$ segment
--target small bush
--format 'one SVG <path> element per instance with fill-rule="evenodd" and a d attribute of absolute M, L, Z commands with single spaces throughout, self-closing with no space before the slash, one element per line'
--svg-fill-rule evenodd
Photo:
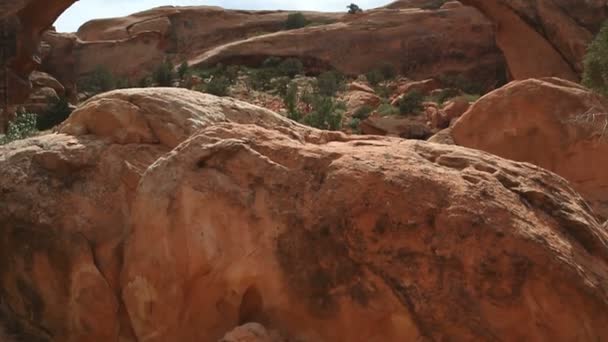
<path fill-rule="evenodd" d="M 344 84 L 344 76 L 336 71 L 328 71 L 319 75 L 316 81 L 316 85 L 318 93 L 323 96 L 331 97 L 335 95 L 339 91 L 343 88 Z"/>
<path fill-rule="evenodd" d="M 143 88 L 151 87 L 153 83 L 151 77 L 144 77 L 140 79 L 138 83 L 138 87 Z"/>
<path fill-rule="evenodd" d="M 313 101 L 313 109 L 309 114 L 305 116 L 301 122 L 312 127 L 328 130 L 340 130 L 342 119 L 345 108 L 344 104 L 336 102 L 332 97 L 316 95 Z"/>
<path fill-rule="evenodd" d="M 374 69 L 366 73 L 366 78 L 369 84 L 375 87 L 376 86 L 381 82 L 384 81 L 384 77 L 379 69 Z"/>
<path fill-rule="evenodd" d="M 297 29 L 305 27 L 308 25 L 308 21 L 302 13 L 299 12 L 295 13 L 289 14 L 285 23 L 285 28 L 288 30 Z"/>
<path fill-rule="evenodd" d="M 433 0 L 424 5 L 420 7 L 422 8 L 420 9 L 430 10 L 434 10 L 438 9 L 442 6 L 448 1 L 446 0 Z"/>
<path fill-rule="evenodd" d="M 264 68 L 276 68 L 281 64 L 282 60 L 280 57 L 272 56 L 267 58 L 263 61 L 262 66 Z"/>
<path fill-rule="evenodd" d="M 358 133 L 360 132 L 360 127 L 361 121 L 359 118 L 355 118 L 353 117 L 350 122 L 349 125 L 349 126 L 353 132 Z"/>
<path fill-rule="evenodd" d="M 46 130 L 52 128 L 66 120 L 72 112 L 69 102 L 66 98 L 62 97 L 63 98 L 56 99 L 44 115 L 38 117 L 36 126 L 38 130 Z"/>
<path fill-rule="evenodd" d="M 462 93 L 459 89 L 453 88 L 444 88 L 446 89 L 441 89 L 437 94 L 428 97 L 428 101 L 435 102 L 439 104 L 442 104 L 448 100 L 452 98 L 460 96 Z"/>
<path fill-rule="evenodd" d="M 229 87 L 231 86 L 231 82 L 227 77 L 223 76 L 215 76 L 210 79 L 210 81 L 205 85 L 204 90 L 206 93 L 218 96 L 227 96 L 229 91 Z"/>
<path fill-rule="evenodd" d="M 368 105 L 364 105 L 356 110 L 353 114 L 353 118 L 358 118 L 356 119 L 364 120 L 368 118 L 373 111 L 373 109 L 372 107 Z"/>
<path fill-rule="evenodd" d="M 348 14 L 356 14 L 362 12 L 362 9 L 357 5 L 353 3 L 351 3 L 351 4 L 347 6 L 348 12 Z"/>
<path fill-rule="evenodd" d="M 248 81 L 249 86 L 255 90 L 261 91 L 270 90 L 272 87 L 271 81 L 274 76 L 275 75 L 273 71 L 267 68 L 263 68 L 261 69 L 254 69 L 250 70 L 249 74 Z"/>
<path fill-rule="evenodd" d="M 302 73 L 304 68 L 303 63 L 299 59 L 295 58 L 287 58 L 278 65 L 279 72 L 283 75 L 292 78 L 297 75 Z"/>
<path fill-rule="evenodd" d="M 584 69 L 582 80 L 582 83 L 587 87 L 605 96 L 608 96 L 608 20 L 602 26 L 599 32 L 589 46 L 583 61 Z"/>
<path fill-rule="evenodd" d="M 27 138 L 33 135 L 37 132 L 37 115 L 32 113 L 22 113 L 17 116 L 13 121 L 9 123 L 7 131 L 4 137 L 0 137 L 0 145 L 6 144 L 16 140 L 19 140 Z"/>
<path fill-rule="evenodd" d="M 288 90 L 288 87 L 291 81 L 292 80 L 288 77 L 284 76 L 272 79 L 271 84 L 271 88 L 275 90 L 277 94 L 281 96 L 285 96 Z"/>
<path fill-rule="evenodd" d="M 296 83 L 292 82 L 288 86 L 284 96 L 283 97 L 283 101 L 287 109 L 287 117 L 295 121 L 300 121 L 301 115 L 298 109 L 298 87 Z"/>
<path fill-rule="evenodd" d="M 173 80 L 175 77 L 174 70 L 173 72 L 174 67 L 172 63 L 168 60 L 166 60 L 157 67 L 152 76 L 153 81 L 159 86 L 164 87 L 169 87 L 173 85 Z"/>
<path fill-rule="evenodd" d="M 376 110 L 376 111 L 379 115 L 384 116 L 396 115 L 399 114 L 399 109 L 387 102 L 383 102 Z"/>
<path fill-rule="evenodd" d="M 383 78 L 383 80 L 389 80 L 393 79 L 397 76 L 397 72 L 395 67 L 392 64 L 388 63 L 383 63 L 378 69 Z"/>
<path fill-rule="evenodd" d="M 401 115 L 415 114 L 419 113 L 422 108 L 422 102 L 424 98 L 420 92 L 416 91 L 412 91 L 402 96 L 399 102 L 399 111 Z"/>
<path fill-rule="evenodd" d="M 190 72 L 190 68 L 187 62 L 185 61 L 179 66 L 178 71 L 178 75 L 181 80 L 184 80 L 186 77 Z"/>
<path fill-rule="evenodd" d="M 78 83 L 78 88 L 82 91 L 94 94 L 98 94 L 104 92 L 112 90 L 116 88 L 116 80 L 113 74 L 104 66 L 98 65 L 92 72 L 81 79 Z"/>

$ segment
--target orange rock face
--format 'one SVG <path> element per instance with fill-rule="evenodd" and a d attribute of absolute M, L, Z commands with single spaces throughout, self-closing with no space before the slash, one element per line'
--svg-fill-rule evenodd
<path fill-rule="evenodd" d="M 456 144 L 486 151 L 513 160 L 530 162 L 552 171 L 566 178 L 576 190 L 580 192 L 598 213 L 604 217 L 608 217 L 607 195 L 604 190 L 608 185 L 608 178 L 604 170 L 608 162 L 608 142 L 605 140 L 608 104 L 605 99 L 576 84 L 558 79 L 533 79 L 522 81 L 517 81 L 486 95 L 476 102 L 456 123 L 452 131 Z"/>
<path fill-rule="evenodd" d="M 602 22 L 608 18 L 608 3 L 604 0 L 583 1 L 561 0 L 533 0 L 529 1 L 509 0 L 461 0 L 465 4 L 474 6 L 480 10 L 497 25 L 497 42 L 504 53 L 513 79 L 519 80 L 528 78 L 555 77 L 576 81 L 582 70 L 582 61 L 588 45 Z"/>
<path fill-rule="evenodd" d="M 52 48 L 45 62 L 45 69 L 57 74 L 62 82 L 73 83 L 80 77 L 94 70 L 97 66 L 102 65 L 121 77 L 130 77 L 135 80 L 148 75 L 170 54 L 180 62 L 217 46 L 261 34 L 266 34 L 282 30 L 289 12 L 281 11 L 238 11 L 206 6 L 192 7 L 179 7 L 165 6 L 119 18 L 93 20 L 82 26 L 76 34 L 54 34 L 47 39 Z M 308 19 L 315 22 L 334 22 L 344 14 L 305 12 Z M 126 61 L 122 55 L 130 57 Z M 123 63 L 114 63 L 119 59 Z"/>
<path fill-rule="evenodd" d="M 494 81 L 503 69 L 502 56 L 497 49 L 492 24 L 480 13 L 472 7 L 459 7 L 443 10 L 422 10 L 418 9 L 402 10 L 379 9 L 370 11 L 335 24 L 279 32 L 274 34 L 255 37 L 214 48 L 191 60 L 192 64 L 207 64 L 254 61 L 265 56 L 297 56 L 310 65 L 330 66 L 344 73 L 356 75 L 364 73 L 384 63 L 392 64 L 399 72 L 415 79 L 422 79 L 451 72 L 463 74 L 480 81 Z"/>
<path fill-rule="evenodd" d="M 60 129 L 64 134 L 41 136 L 0 147 L 0 305 L 22 335 L 56 341 L 211 341 L 247 338 L 252 341 L 272 341 L 277 335 L 289 340 L 318 341 L 357 341 L 486 340 L 568 340 L 595 341 L 608 339 L 608 234 L 564 179 L 535 166 L 460 147 L 382 137 L 349 136 L 300 126 L 264 109 L 233 100 L 176 89 L 119 90 L 90 99 Z"/>
<path fill-rule="evenodd" d="M 0 60 L 0 68 L 8 73 L 0 72 L 1 82 L 5 82 L 4 76 L 8 80 L 7 96 L 9 105 L 20 104 L 27 99 L 32 88 L 29 76 L 39 65 L 38 49 L 42 33 L 50 27 L 62 12 L 77 0 L 54 0 L 50 1 L 30 0 L 0 0 L 0 27 L 4 39 L 8 40 L 2 43 L 2 54 L 3 60 Z M 4 133 L 8 120 L 9 112 L 0 107 L 0 133 Z M 2 91 L 2 99 L 0 105 L 4 105 L 4 95 Z"/>
<path fill-rule="evenodd" d="M 148 75 L 167 56 L 173 56 L 179 62 L 188 60 L 193 64 L 233 63 L 251 65 L 259 64 L 268 56 L 298 57 L 313 71 L 333 67 L 347 74 L 362 74 L 378 66 L 383 62 L 393 64 L 397 70 L 415 78 L 424 78 L 447 72 L 460 73 L 482 82 L 489 82 L 504 74 L 504 60 L 496 45 L 492 24 L 475 9 L 462 7 L 440 10 L 375 10 L 356 16 L 340 14 L 305 12 L 307 19 L 318 24 L 298 30 L 284 31 L 284 24 L 288 13 L 272 11 L 235 11 L 212 7 L 163 7 L 122 18 L 97 20 L 85 24 L 74 36 L 50 37 L 51 50 L 44 67 L 65 84 L 93 70 L 99 65 L 104 65 L 116 74 L 137 79 Z M 116 59 L 129 54 L 129 60 L 122 63 L 114 63 Z M 73 67 L 64 67 L 67 62 Z"/>

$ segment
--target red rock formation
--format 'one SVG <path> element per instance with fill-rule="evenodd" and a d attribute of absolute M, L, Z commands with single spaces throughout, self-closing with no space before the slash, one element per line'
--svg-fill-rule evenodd
<path fill-rule="evenodd" d="M 494 83 L 503 68 L 503 60 L 495 44 L 495 38 L 492 25 L 483 15 L 473 8 L 461 6 L 445 10 L 395 10 L 383 9 L 370 11 L 336 24 L 279 32 L 274 34 L 255 37 L 217 47 L 191 60 L 192 64 L 212 65 L 219 62 L 252 63 L 259 62 L 269 56 L 297 56 L 309 65 L 330 66 L 346 74 L 358 75 L 377 67 L 382 63 L 392 64 L 398 71 L 416 80 L 448 73 L 456 73 L 463 74 L 484 83 Z"/>
<path fill-rule="evenodd" d="M 608 236 L 579 197 L 563 179 L 542 169 L 465 148 L 389 138 L 352 136 L 315 130 L 291 122 L 271 112 L 241 102 L 178 89 L 122 90 L 95 97 L 73 114 L 60 130 L 77 136 L 60 134 L 36 137 L 0 147 L 0 295 L 23 333 L 57 341 L 213 341 L 239 333 L 263 332 L 259 326 L 234 327 L 255 321 L 291 340 L 340 341 L 492 340 L 497 335 L 506 340 L 569 340 L 594 341 L 608 339 Z"/>
<path fill-rule="evenodd" d="M 481 98 L 455 124 L 452 131 L 456 144 L 485 151 L 510 159 L 532 163 L 554 172 L 566 178 L 586 199 L 601 216 L 608 217 L 607 197 L 608 177 L 605 171 L 608 166 L 608 143 L 604 137 L 607 133 L 604 126 L 608 121 L 608 102 L 600 96 L 576 84 L 558 79 L 533 79 L 511 83 Z"/>
<path fill-rule="evenodd" d="M 9 104 L 20 104 L 28 98 L 31 87 L 29 79 L 29 74 L 39 66 L 41 60 L 37 57 L 41 34 L 50 28 L 61 13 L 77 0 L 60 0 L 44 1 L 32 0 L 26 1 L 0 0 L 0 24 L 10 39 L 14 40 L 15 46 L 3 46 L 3 54 L 8 54 L 8 58 L 0 62 L 8 65 L 8 96 Z M 4 131 L 8 119 L 7 114 L 0 109 L 0 133 Z"/>
<path fill-rule="evenodd" d="M 102 65 L 120 77 L 130 77 L 135 80 L 148 75 L 169 55 L 173 56 L 180 62 L 217 46 L 257 35 L 270 33 L 282 30 L 289 12 L 281 11 L 247 11 L 227 10 L 217 7 L 200 6 L 196 7 L 177 7 L 168 6 L 157 8 L 120 18 L 93 20 L 83 25 L 76 34 L 52 34 L 48 41 L 51 47 L 44 66 L 45 70 L 59 77 L 62 82 L 75 83 L 78 78 L 94 70 L 97 66 Z M 339 19 L 344 14 L 305 12 L 308 19 L 316 23 L 333 22 Z M 114 63 L 119 58 L 123 63 Z M 126 61 L 122 56 L 130 56 Z"/>
<path fill-rule="evenodd" d="M 520 79 L 546 77 L 553 76 L 576 81 L 582 70 L 582 60 L 587 47 L 593 36 L 599 29 L 601 23 L 608 18 L 608 2 L 604 0 L 583 1 L 561 0 L 533 0 L 529 1 L 507 0 L 461 0 L 465 4 L 475 6 L 487 15 L 497 26 L 497 43 L 505 54 L 513 79 Z"/>
<path fill-rule="evenodd" d="M 465 4 L 474 6 L 479 9 L 496 24 L 496 37 L 498 45 L 505 55 L 511 77 L 516 80 L 529 78 L 553 76 L 576 81 L 578 77 L 571 67 L 562 56 L 545 38 L 507 6 L 498 0 L 462 0 Z"/>

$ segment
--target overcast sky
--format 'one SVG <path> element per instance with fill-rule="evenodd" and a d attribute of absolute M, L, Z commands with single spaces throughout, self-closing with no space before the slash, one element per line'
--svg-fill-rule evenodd
<path fill-rule="evenodd" d="M 85 22 L 92 19 L 122 16 L 139 11 L 163 5 L 212 5 L 235 9 L 274 9 L 297 10 L 338 11 L 345 11 L 348 4 L 355 1 L 363 10 L 388 4 L 392 0 L 276 0 L 127 0 L 79 0 L 62 15 L 55 24 L 59 32 L 74 32 Z"/>

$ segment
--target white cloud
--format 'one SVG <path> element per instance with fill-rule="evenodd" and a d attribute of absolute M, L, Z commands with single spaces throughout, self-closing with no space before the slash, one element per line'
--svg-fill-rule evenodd
<path fill-rule="evenodd" d="M 305 0 L 301 1 L 285 0 L 163 0 L 79 0 L 61 16 L 55 24 L 58 31 L 67 32 L 76 31 L 80 25 L 91 19 L 122 16 L 163 5 L 211 5 L 234 9 L 274 9 L 297 10 L 338 11 L 345 11 L 348 4 L 354 2 L 364 9 L 381 6 L 390 2 L 390 0 L 361 0 L 357 1 L 329 0 Z"/>

